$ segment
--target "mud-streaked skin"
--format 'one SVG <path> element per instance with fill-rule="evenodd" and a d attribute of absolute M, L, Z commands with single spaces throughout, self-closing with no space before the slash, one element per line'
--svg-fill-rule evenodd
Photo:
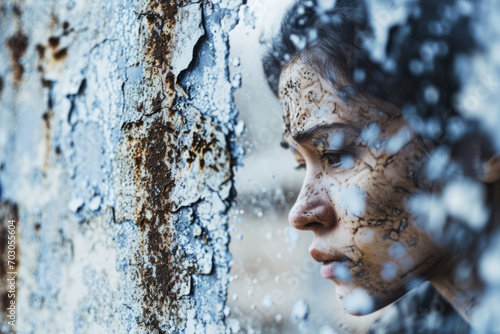
<path fill-rule="evenodd" d="M 310 250 L 315 260 L 324 261 L 331 257 L 346 256 L 351 260 L 346 262 L 351 276 L 344 280 L 333 278 L 337 286 L 337 295 L 341 300 L 357 288 L 363 288 L 374 300 L 376 310 L 401 297 L 406 291 L 406 286 L 412 279 L 426 275 L 433 265 L 445 255 L 428 234 L 416 226 L 406 208 L 406 202 L 411 194 L 429 188 L 421 180 L 421 169 L 426 157 L 426 148 L 422 140 L 409 131 L 403 138 L 407 138 L 403 147 L 395 152 L 389 152 L 399 145 L 389 140 L 408 126 L 396 107 L 375 99 L 347 98 L 297 58 L 288 64 L 283 70 L 280 82 L 280 99 L 283 105 L 285 128 L 283 142 L 290 147 L 300 166 L 305 167 L 305 177 L 301 191 L 289 215 L 290 224 L 301 230 L 310 230 L 315 234 Z M 375 125 L 380 130 L 376 140 L 363 140 L 362 132 Z"/>

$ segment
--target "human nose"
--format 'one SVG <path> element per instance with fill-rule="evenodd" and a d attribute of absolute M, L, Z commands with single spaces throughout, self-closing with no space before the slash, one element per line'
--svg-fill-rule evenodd
<path fill-rule="evenodd" d="M 292 226 L 300 230 L 310 230 L 315 232 L 324 229 L 330 228 L 335 226 L 337 217 L 336 216 L 333 204 L 328 196 L 328 192 L 325 188 L 322 181 L 323 176 L 319 173 L 316 177 L 310 177 L 305 179 L 298 197 L 289 214 L 289 221 Z"/>

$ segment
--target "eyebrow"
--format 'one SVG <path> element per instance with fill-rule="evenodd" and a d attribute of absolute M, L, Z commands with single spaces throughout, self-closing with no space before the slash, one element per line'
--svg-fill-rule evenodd
<path fill-rule="evenodd" d="M 330 131 L 340 129 L 351 129 L 360 130 L 355 127 L 344 123 L 332 123 L 328 124 L 324 124 L 318 125 L 304 131 L 299 132 L 291 137 L 298 143 L 303 143 L 309 141 L 314 138 L 319 134 Z"/>
<path fill-rule="evenodd" d="M 352 129 L 359 132 L 359 130 L 357 127 L 343 123 L 332 123 L 328 124 L 324 124 L 318 125 L 304 131 L 300 131 L 291 137 L 298 143 L 305 143 L 318 136 L 318 134 L 322 134 L 329 131 L 341 129 Z M 294 146 L 289 143 L 283 138 L 280 144 L 283 149 L 288 149 Z"/>

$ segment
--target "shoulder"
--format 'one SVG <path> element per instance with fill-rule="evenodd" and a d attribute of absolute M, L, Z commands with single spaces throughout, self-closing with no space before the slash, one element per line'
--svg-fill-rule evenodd
<path fill-rule="evenodd" d="M 439 293 L 434 289 L 430 283 L 427 282 L 422 284 L 397 301 L 377 320 L 373 323 L 368 332 L 370 334 L 387 333 L 385 334 L 408 333 L 429 333 L 452 334 L 469 333 L 471 329 L 469 325 Z"/>

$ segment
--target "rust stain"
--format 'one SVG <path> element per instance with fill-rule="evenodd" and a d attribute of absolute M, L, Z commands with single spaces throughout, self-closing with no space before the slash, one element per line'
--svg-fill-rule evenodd
<path fill-rule="evenodd" d="M 50 13 L 50 29 L 52 29 L 59 24 L 59 20 L 55 13 L 53 7 Z"/>
<path fill-rule="evenodd" d="M 48 40 L 48 45 L 52 48 L 56 48 L 58 47 L 60 42 L 60 38 L 59 37 L 51 36 Z"/>
<path fill-rule="evenodd" d="M 37 71 L 43 73 L 45 68 L 54 69 L 60 72 L 63 70 L 63 65 L 62 61 L 67 57 L 68 53 L 68 47 L 61 48 L 61 41 L 60 37 L 56 36 L 50 36 L 47 40 L 46 45 L 38 44 L 36 46 L 37 56 L 38 54 Z M 66 22 L 64 22 L 68 25 L 63 24 L 64 31 L 62 35 L 66 35 L 70 31 L 66 29 L 70 25 Z"/>
<path fill-rule="evenodd" d="M 176 97 L 176 78 L 172 71 L 172 50 L 178 46 L 172 45 L 179 9 L 188 1 L 172 0 L 152 0 L 139 18 L 144 20 L 141 29 L 147 29 L 147 37 L 143 46 L 144 58 L 144 72 L 146 79 L 144 85 L 148 90 L 136 111 L 142 115 L 142 121 L 123 124 L 121 150 L 128 171 L 133 170 L 133 186 L 136 192 L 130 195 L 135 197 L 134 221 L 140 232 L 141 247 L 135 255 L 138 275 L 136 279 L 141 291 L 142 315 L 141 325 L 149 332 L 162 331 L 162 327 L 167 323 L 169 328 L 178 328 L 183 321 L 182 316 L 186 304 L 185 295 L 188 291 L 181 291 L 179 283 L 184 282 L 188 287 L 191 274 L 195 273 L 195 265 L 182 248 L 178 246 L 176 239 L 173 191 L 176 186 L 176 179 L 185 169 L 180 167 L 190 168 L 192 164 L 198 161 L 200 168 L 217 170 L 228 167 L 218 162 L 212 164 L 205 156 L 208 152 L 212 152 L 215 160 L 228 152 L 222 150 L 214 135 L 209 136 L 204 126 L 212 126 L 202 116 L 199 124 L 192 128 L 186 126 L 183 114 L 172 105 Z M 193 139 L 191 144 L 186 143 L 186 138 Z"/>
<path fill-rule="evenodd" d="M 68 30 L 70 25 L 69 22 L 65 21 L 64 21 L 62 26 L 63 28 L 63 32 L 64 30 L 63 34 L 66 35 L 67 35 L 69 31 Z"/>
<path fill-rule="evenodd" d="M 50 90 L 52 83 L 50 80 L 47 80 L 43 78 L 42 77 L 41 82 L 43 88 L 49 88 Z"/>
<path fill-rule="evenodd" d="M 7 284 L 8 272 L 16 272 L 19 265 L 18 256 L 19 249 L 18 248 L 19 243 L 18 218 L 19 217 L 17 204 L 10 201 L 2 201 L 0 204 L 0 306 L 4 323 L 6 323 L 7 315 L 7 309 L 12 299 L 9 298 L 9 288 Z M 8 222 L 9 220 L 14 220 L 15 232 L 15 258 L 9 262 L 9 236 L 13 235 L 9 233 Z M 15 262 L 15 267 L 11 269 L 12 262 Z M 16 292 L 17 290 L 17 283 L 16 285 Z M 11 238 L 11 244 L 12 242 L 12 236 Z"/>
<path fill-rule="evenodd" d="M 14 4 L 12 8 L 14 14 L 19 17 L 21 16 L 22 12 L 18 5 L 16 4 Z"/>
<path fill-rule="evenodd" d="M 127 145 L 134 168 L 135 174 L 135 182 L 139 189 L 144 191 L 146 198 L 142 201 L 142 205 L 137 207 L 135 221 L 140 230 L 143 237 L 143 247 L 135 257 L 139 268 L 138 284 L 144 292 L 142 297 L 143 307 L 143 326 L 152 331 L 161 329 L 158 317 L 166 318 L 168 323 L 175 323 L 179 321 L 178 314 L 182 297 L 176 289 L 177 283 L 194 272 L 194 266 L 185 266 L 185 253 L 175 245 L 175 236 L 173 232 L 170 194 L 175 185 L 174 176 L 171 169 L 175 159 L 178 158 L 178 148 L 176 144 L 176 139 L 179 134 L 177 127 L 169 121 L 163 122 L 161 117 L 147 125 L 147 130 L 143 132 L 145 126 L 143 122 L 125 124 L 122 128 Z M 170 110 L 168 119 L 180 121 L 174 110 Z M 169 310 L 168 314 L 164 314 L 164 309 Z M 145 196 L 142 192 L 136 196 Z"/>
<path fill-rule="evenodd" d="M 185 4 L 185 1 L 162 0 L 158 1 L 151 1 L 146 17 L 150 28 L 151 36 L 146 49 L 148 54 L 159 64 L 165 64 L 169 66 L 171 59 L 171 42 L 173 38 L 174 30 L 176 23 L 176 17 L 178 13 L 178 9 Z"/>
<path fill-rule="evenodd" d="M 45 51 L 45 47 L 43 45 L 39 44 L 37 44 L 36 47 L 37 52 L 38 56 L 39 59 L 43 59 Z"/>
<path fill-rule="evenodd" d="M 53 56 L 55 60 L 59 61 L 65 59 L 67 55 L 67 48 L 63 48 L 63 49 L 56 50 L 53 52 Z"/>
<path fill-rule="evenodd" d="M 147 34 L 148 38 L 144 41 L 145 67 L 146 78 L 154 82 L 160 77 L 162 88 L 155 93 L 147 93 L 149 99 L 155 103 L 149 108 L 141 108 L 140 112 L 144 112 L 144 115 L 149 116 L 158 112 L 164 108 L 170 108 L 177 95 L 176 88 L 176 78 L 172 72 L 172 52 L 175 48 L 173 42 L 178 16 L 179 8 L 187 4 L 189 1 L 181 0 L 159 0 L 150 2 L 146 10 L 141 16 L 145 18 L 146 24 L 140 29 L 147 29 Z"/>
<path fill-rule="evenodd" d="M 56 36 L 50 36 L 48 40 L 48 45 L 52 50 L 52 57 L 57 61 L 63 60 L 67 55 L 68 50 L 66 49 L 68 48 L 60 48 L 60 38 Z"/>
<path fill-rule="evenodd" d="M 43 72 L 43 70 L 42 61 L 45 55 L 45 46 L 41 45 L 42 44 L 37 44 L 36 47 L 36 49 L 38 57 L 37 63 L 37 67 L 36 67 L 38 72 Z"/>
<path fill-rule="evenodd" d="M 162 109 L 162 105 L 163 97 L 161 92 L 158 92 L 155 98 L 153 99 L 152 104 L 152 111 L 150 114 L 150 115 L 158 112 Z"/>
<path fill-rule="evenodd" d="M 128 123 L 122 126 L 125 149 L 134 171 L 134 183 L 138 189 L 135 195 L 138 200 L 134 220 L 142 234 L 142 248 L 135 257 L 139 268 L 138 285 L 145 291 L 142 297 L 144 326 L 149 330 L 160 329 L 157 322 L 159 317 L 171 324 L 176 324 L 180 321 L 179 314 L 182 305 L 185 305 L 184 297 L 179 288 L 179 282 L 186 282 L 195 271 L 194 263 L 177 244 L 174 225 L 174 204 L 171 195 L 175 187 L 176 173 L 181 173 L 183 169 L 179 168 L 185 161 L 189 166 L 197 160 L 201 171 L 206 167 L 217 171 L 228 168 L 218 159 L 228 153 L 223 150 L 213 134 L 209 134 L 202 124 L 191 129 L 186 126 L 182 114 L 172 107 L 165 116 L 155 116 L 155 121 Z M 213 163 L 207 164 L 206 155 L 210 152 L 214 158 Z M 179 143 L 187 138 L 192 138 L 190 146 Z M 210 122 L 201 116 L 201 123 L 211 127 Z M 184 156 L 185 152 L 189 152 L 188 157 Z"/>
<path fill-rule="evenodd" d="M 45 126 L 45 150 L 44 171 L 47 172 L 49 167 L 50 155 L 51 148 L 50 144 L 51 140 L 51 118 L 53 117 L 54 113 L 51 109 L 50 111 L 44 113 L 42 116 Z"/>
<path fill-rule="evenodd" d="M 26 51 L 28 44 L 28 37 L 20 30 L 17 32 L 7 40 L 7 45 L 11 51 L 11 60 L 13 69 L 14 83 L 17 84 L 21 79 L 24 72 L 24 68 L 21 63 L 20 60 L 24 55 Z"/>

